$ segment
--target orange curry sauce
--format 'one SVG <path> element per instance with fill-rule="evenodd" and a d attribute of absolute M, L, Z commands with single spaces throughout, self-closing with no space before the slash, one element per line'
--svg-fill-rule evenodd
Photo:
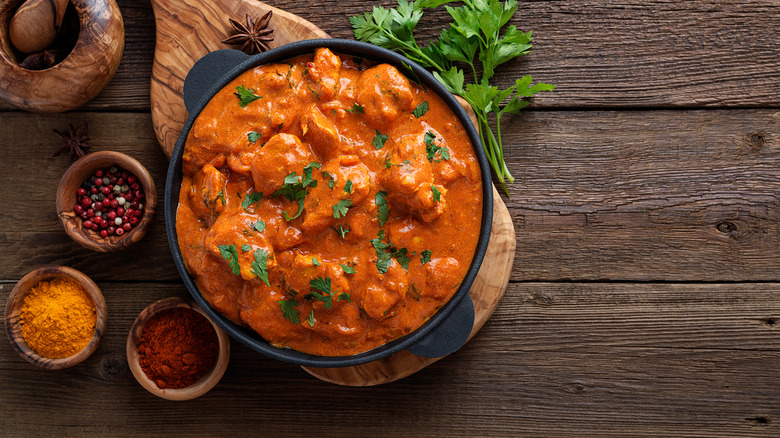
<path fill-rule="evenodd" d="M 362 353 L 416 330 L 452 297 L 467 271 L 476 248 L 481 223 L 482 187 L 477 159 L 461 123 L 435 93 L 417 86 L 388 64 L 371 65 L 349 56 L 338 56 L 326 49 L 318 49 L 315 54 L 300 56 L 283 63 L 259 66 L 243 73 L 213 97 L 191 127 L 183 156 L 183 178 L 176 224 L 180 247 L 187 267 L 208 303 L 232 320 L 250 327 L 273 345 L 317 355 L 340 356 Z M 237 88 L 244 88 L 259 98 L 243 103 Z M 301 193 L 303 212 L 297 216 Z M 268 285 L 260 278 L 266 271 Z"/>

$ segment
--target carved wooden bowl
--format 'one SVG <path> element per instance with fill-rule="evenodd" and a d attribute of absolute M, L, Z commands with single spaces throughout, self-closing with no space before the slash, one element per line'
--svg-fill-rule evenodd
<path fill-rule="evenodd" d="M 53 370 L 71 367 L 81 362 L 91 355 L 97 348 L 105 331 L 107 320 L 107 312 L 105 300 L 100 290 L 94 282 L 84 274 L 72 268 L 60 266 L 51 266 L 38 269 L 29 273 L 18 282 L 7 299 L 4 316 L 6 333 L 12 345 L 19 355 L 32 364 L 45 369 Z M 71 357 L 55 359 L 41 356 L 31 349 L 25 341 L 21 333 L 22 326 L 20 314 L 24 300 L 28 293 L 38 282 L 64 276 L 73 278 L 82 285 L 95 303 L 96 311 L 96 327 L 92 338 L 83 350 Z"/>
<path fill-rule="evenodd" d="M 86 155 L 73 163 L 63 176 L 60 182 L 56 197 L 56 207 L 59 218 L 68 235 L 75 241 L 85 247 L 98 252 L 110 252 L 124 249 L 139 241 L 146 233 L 152 223 L 155 211 L 157 194 L 155 183 L 147 169 L 132 157 L 118 152 L 110 151 L 101 151 Z M 75 213 L 74 209 L 76 202 L 76 192 L 81 185 L 96 169 L 109 167 L 116 165 L 135 175 L 144 189 L 145 199 L 143 214 L 135 227 L 120 236 L 112 235 L 103 238 L 95 231 L 83 227 L 81 218 Z"/>
<path fill-rule="evenodd" d="M 129 367 L 138 382 L 149 392 L 159 397 L 170 400 L 178 401 L 194 399 L 206 393 L 214 387 L 223 376 L 229 362 L 230 350 L 230 341 L 226 333 L 213 322 L 193 300 L 176 297 L 170 297 L 155 302 L 142 311 L 136 319 L 128 335 L 126 346 L 126 354 Z M 217 360 L 213 368 L 200 379 L 191 385 L 182 389 L 159 388 L 157 384 L 148 378 L 139 363 L 138 345 L 146 322 L 155 315 L 164 310 L 176 307 L 188 308 L 198 312 L 208 320 L 217 334 L 219 348 Z"/>
<path fill-rule="evenodd" d="M 30 70 L 20 67 L 21 54 L 12 47 L 8 33 L 9 22 L 24 0 L 9 0 L 0 3 L 0 99 L 29 112 L 61 112 L 79 107 L 96 96 L 112 78 L 120 62 L 124 45 L 124 27 L 120 11 L 114 0 L 71 0 L 79 19 L 79 35 L 75 46 L 64 60 L 50 68 L 43 70 Z"/>

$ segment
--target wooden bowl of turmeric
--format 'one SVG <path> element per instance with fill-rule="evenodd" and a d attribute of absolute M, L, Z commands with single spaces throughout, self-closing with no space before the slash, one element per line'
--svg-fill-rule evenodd
<path fill-rule="evenodd" d="M 19 281 L 9 295 L 6 303 L 4 319 L 6 332 L 12 345 L 19 355 L 32 364 L 42 368 L 51 370 L 71 367 L 83 361 L 93 353 L 99 344 L 106 327 L 107 313 L 104 297 L 95 283 L 84 274 L 72 268 L 60 266 L 49 266 L 32 271 Z"/>

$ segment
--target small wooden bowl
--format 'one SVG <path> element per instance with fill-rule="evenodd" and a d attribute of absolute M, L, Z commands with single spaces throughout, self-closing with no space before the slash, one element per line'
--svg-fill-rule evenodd
<path fill-rule="evenodd" d="M 228 365 L 230 353 L 230 341 L 226 333 L 213 322 L 203 311 L 200 307 L 191 300 L 178 297 L 170 297 L 155 302 L 142 311 L 136 319 L 128 335 L 126 346 L 126 354 L 129 367 L 138 382 L 149 392 L 159 397 L 170 400 L 178 401 L 194 399 L 204 394 L 213 388 L 222 377 Z M 199 380 L 187 387 L 179 389 L 160 389 L 155 382 L 148 378 L 142 369 L 139 362 L 138 345 L 146 322 L 152 317 L 161 311 L 176 307 L 181 307 L 191 309 L 201 314 L 209 321 L 216 332 L 219 344 L 218 358 L 213 368 Z"/>
<path fill-rule="evenodd" d="M 156 187 L 148 170 L 135 159 L 122 153 L 111 151 L 101 151 L 86 155 L 73 163 L 63 176 L 60 182 L 56 197 L 56 207 L 59 218 L 68 235 L 75 241 L 81 245 L 92 250 L 102 252 L 110 252 L 124 249 L 139 241 L 145 235 L 153 220 L 157 199 Z M 77 190 L 82 184 L 96 169 L 110 167 L 114 165 L 121 167 L 136 176 L 143 187 L 145 196 L 143 215 L 134 228 L 120 236 L 114 235 L 103 238 L 96 232 L 83 227 L 81 218 L 74 211 Z"/>
<path fill-rule="evenodd" d="M 50 266 L 38 269 L 29 273 L 18 282 L 8 297 L 5 309 L 5 330 L 12 345 L 19 355 L 32 364 L 48 370 L 62 369 L 74 366 L 89 357 L 97 348 L 105 331 L 107 320 L 107 312 L 105 300 L 100 290 L 94 282 L 84 274 L 72 268 L 61 266 Z M 41 281 L 63 276 L 73 278 L 83 286 L 95 303 L 96 311 L 96 327 L 92 338 L 83 350 L 71 357 L 56 359 L 41 356 L 33 351 L 25 341 L 22 335 L 22 327 L 20 313 L 24 300 L 31 288 Z"/>

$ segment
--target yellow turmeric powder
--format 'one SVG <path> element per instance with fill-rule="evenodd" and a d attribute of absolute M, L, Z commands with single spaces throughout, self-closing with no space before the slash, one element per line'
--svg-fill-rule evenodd
<path fill-rule="evenodd" d="M 84 349 L 94 334 L 96 323 L 96 306 L 86 290 L 76 280 L 66 277 L 59 277 L 48 281 L 41 281 L 30 290 L 24 301 L 21 311 L 22 335 L 26 343 L 39 355 L 50 358 L 63 358 L 71 356 Z"/>

